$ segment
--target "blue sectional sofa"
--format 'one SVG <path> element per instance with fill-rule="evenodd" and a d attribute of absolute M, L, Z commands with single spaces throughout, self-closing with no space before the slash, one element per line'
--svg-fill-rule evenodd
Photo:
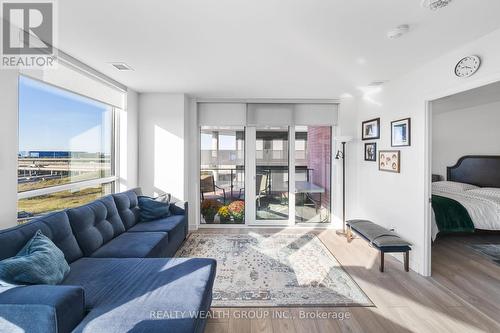
<path fill-rule="evenodd" d="M 216 267 L 215 260 L 202 258 L 171 258 L 187 236 L 188 228 L 187 203 L 171 205 L 171 217 L 149 222 L 139 222 L 138 196 L 140 188 L 104 197 L 87 205 L 43 216 L 24 225 L 0 231 L 0 260 L 14 256 L 39 229 L 61 249 L 71 269 L 61 285 L 38 285 L 7 287 L 0 287 L 0 332 L 60 333 L 73 332 L 149 332 L 203 332 L 206 322 L 206 314 L 210 307 Z"/>

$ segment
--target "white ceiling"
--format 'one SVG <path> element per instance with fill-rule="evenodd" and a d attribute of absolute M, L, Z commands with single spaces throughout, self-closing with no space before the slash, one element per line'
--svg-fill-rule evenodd
<path fill-rule="evenodd" d="M 169 0 L 165 1 L 141 0 L 72 0 L 59 2 L 59 48 L 118 81 L 140 92 L 181 92 L 204 97 L 275 98 L 336 98 L 345 93 L 356 94 L 356 87 L 365 86 L 373 80 L 391 80 L 450 50 L 499 28 L 500 0 L 455 0 L 448 8 L 435 12 L 420 7 L 420 0 Z M 386 31 L 400 24 L 411 24 L 411 32 L 399 40 L 386 39 Z M 124 62 L 135 68 L 134 72 L 118 72 L 108 62 Z"/>

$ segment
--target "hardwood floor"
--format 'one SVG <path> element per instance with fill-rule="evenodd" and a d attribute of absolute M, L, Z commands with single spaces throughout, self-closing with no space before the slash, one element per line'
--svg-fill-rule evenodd
<path fill-rule="evenodd" d="M 386 256 L 386 272 L 380 273 L 378 269 L 378 252 L 368 246 L 366 242 L 358 238 L 349 244 L 332 230 L 314 230 L 318 236 L 373 302 L 375 307 L 286 308 L 232 308 L 228 309 L 214 308 L 214 318 L 208 320 L 206 332 L 234 332 L 238 333 L 255 332 L 309 332 L 454 332 L 500 332 L 500 267 L 465 246 L 464 242 L 473 241 L 457 238 L 444 238 L 439 240 L 433 249 L 433 277 L 425 278 L 413 272 L 405 273 L 401 264 L 391 256 Z M 196 232 L 213 233 L 282 232 L 280 229 L 203 229 Z M 294 229 L 293 232 L 306 232 L 302 229 Z M 317 315 L 328 316 L 322 319 Z M 343 319 L 338 318 L 342 313 Z"/>

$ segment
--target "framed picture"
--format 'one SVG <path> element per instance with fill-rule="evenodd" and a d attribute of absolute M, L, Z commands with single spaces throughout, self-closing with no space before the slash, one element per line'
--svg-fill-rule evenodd
<path fill-rule="evenodd" d="M 382 171 L 386 171 L 391 172 L 400 173 L 400 151 L 398 150 L 386 150 L 382 151 L 383 150 L 379 151 L 379 170 Z"/>
<path fill-rule="evenodd" d="M 365 154 L 364 152 L 365 158 L 364 156 L 365 161 L 376 161 L 377 147 L 376 149 L 377 144 L 374 142 L 372 143 L 365 143 Z"/>
<path fill-rule="evenodd" d="M 362 122 L 362 140 L 368 140 L 379 139 L 380 137 L 380 118 L 370 120 Z"/>
<path fill-rule="evenodd" d="M 411 146 L 411 118 L 400 119 L 402 120 L 391 121 L 391 147 Z"/>

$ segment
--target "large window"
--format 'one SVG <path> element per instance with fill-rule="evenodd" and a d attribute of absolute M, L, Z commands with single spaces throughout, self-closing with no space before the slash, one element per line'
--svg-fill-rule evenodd
<path fill-rule="evenodd" d="M 80 205 L 112 192 L 114 179 L 114 110 L 111 106 L 53 86 L 22 76 L 19 81 L 19 142 L 18 165 L 18 214 L 20 219 L 28 218 L 51 211 Z"/>

